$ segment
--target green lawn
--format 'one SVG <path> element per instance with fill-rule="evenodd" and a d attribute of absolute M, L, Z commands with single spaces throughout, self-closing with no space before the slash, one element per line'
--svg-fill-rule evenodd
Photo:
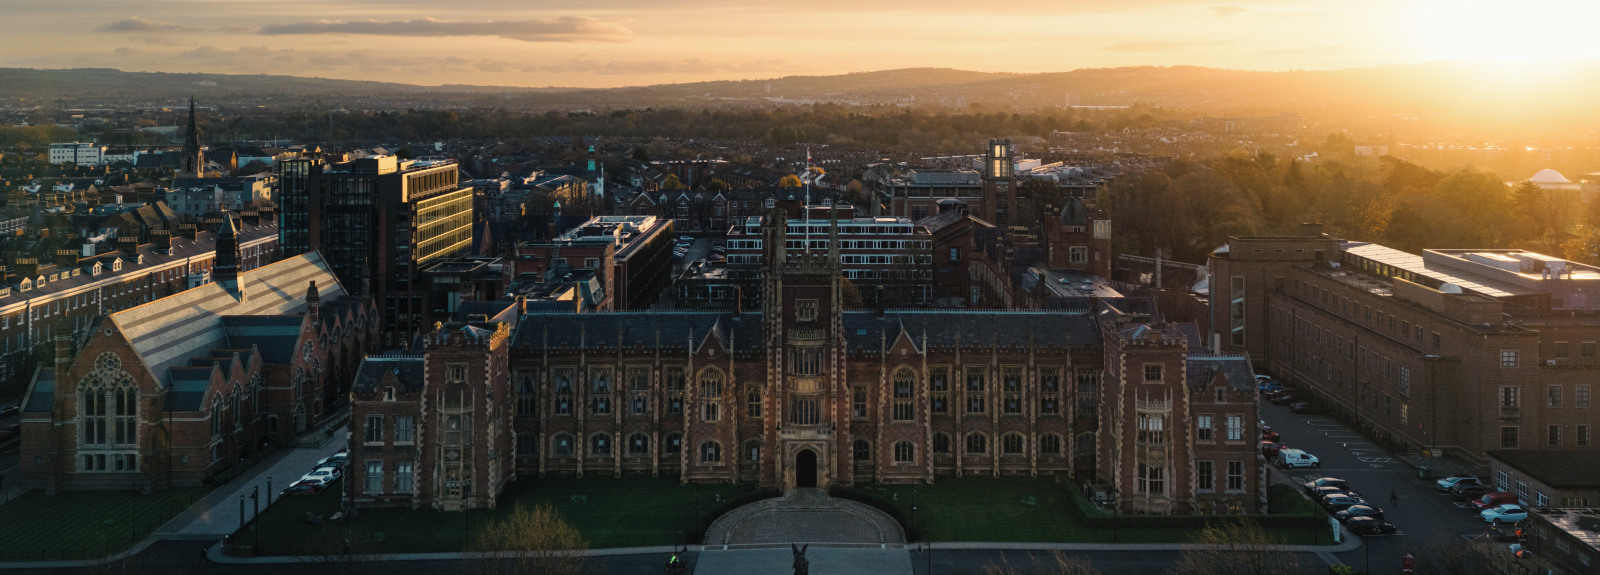
<path fill-rule="evenodd" d="M 858 489 L 896 505 L 908 519 L 912 516 L 911 505 L 916 504 L 915 521 L 925 540 L 937 542 L 942 541 L 1149 543 L 1187 541 L 1199 533 L 1198 529 L 1172 528 L 1138 528 L 1092 529 L 1079 522 L 1068 506 L 1074 504 L 1067 491 L 1072 485 L 1058 484 L 1048 478 L 1012 477 L 955 477 L 939 476 L 934 485 L 865 485 Z M 1308 530 L 1272 529 L 1284 542 L 1297 544 L 1330 543 L 1328 533 L 1315 534 Z"/>
<path fill-rule="evenodd" d="M 0 561 L 67 560 L 96 558 L 125 550 L 211 492 L 211 487 L 168 488 L 145 496 L 131 491 L 71 491 L 49 496 L 38 490 L 28 492 L 0 506 Z"/>
<path fill-rule="evenodd" d="M 259 555 L 323 555 L 343 552 L 328 548 L 328 541 L 350 541 L 356 553 L 445 552 L 461 551 L 472 538 L 504 517 L 515 506 L 549 503 L 596 548 L 688 544 L 696 528 L 696 494 L 699 498 L 700 528 L 704 528 L 718 502 L 754 492 L 757 487 L 748 484 L 682 485 L 675 479 L 639 477 L 593 477 L 582 479 L 566 478 L 524 479 L 510 486 L 500 499 L 497 509 L 454 512 L 392 508 L 363 509 L 355 521 L 317 527 L 304 519 L 307 512 L 329 516 L 338 509 L 338 482 L 322 495 L 289 497 L 262 514 Z M 252 547 L 256 535 L 248 528 L 229 537 L 229 544 Z M 573 502 L 573 494 L 586 496 L 587 502 Z"/>

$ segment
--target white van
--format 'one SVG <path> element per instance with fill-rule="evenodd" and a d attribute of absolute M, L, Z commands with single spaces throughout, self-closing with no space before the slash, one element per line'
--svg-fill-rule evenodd
<path fill-rule="evenodd" d="M 1300 449 L 1294 449 L 1283 449 L 1278 452 L 1277 463 L 1280 467 L 1287 469 L 1304 467 L 1317 468 L 1321 466 L 1318 458 Z"/>

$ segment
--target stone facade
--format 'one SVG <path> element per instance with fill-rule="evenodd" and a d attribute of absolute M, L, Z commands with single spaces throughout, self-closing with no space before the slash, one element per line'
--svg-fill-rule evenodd
<path fill-rule="evenodd" d="M 444 326 L 427 336 L 422 356 L 368 358 L 355 384 L 350 482 L 365 488 L 369 472 L 379 476 L 356 502 L 453 509 L 485 506 L 507 476 L 666 474 L 687 482 L 752 482 L 784 489 L 867 483 L 932 483 L 940 475 L 1058 475 L 1085 484 L 1118 482 L 1122 494 L 1134 493 L 1131 477 L 1106 465 L 1132 449 L 1110 450 L 1100 431 L 1127 428 L 1133 410 L 1103 406 L 1107 401 L 1160 396 L 1171 401 L 1173 455 L 1161 461 L 1176 476 L 1190 476 L 1199 452 L 1219 462 L 1240 457 L 1250 479 L 1238 493 L 1196 494 L 1187 479 L 1162 485 L 1163 506 L 1142 505 L 1144 513 L 1222 509 L 1208 501 L 1233 498 L 1253 512 L 1258 489 L 1253 375 L 1245 358 L 1201 358 L 1189 335 L 1163 346 L 1102 346 L 1103 338 L 1152 324 L 1151 316 L 1102 307 L 1029 311 L 845 311 L 841 304 L 842 280 L 837 226 L 831 224 L 827 250 L 787 251 L 783 226 L 764 227 L 763 304 L 759 312 L 677 312 L 551 313 L 523 315 L 515 326 L 501 323 Z M 474 357 L 464 376 L 483 407 L 473 412 L 474 436 L 505 468 L 476 467 L 472 490 L 440 490 L 426 482 L 450 473 L 433 454 L 441 449 L 430 401 L 450 385 L 435 374 Z M 1240 416 L 1243 442 L 1217 440 L 1198 447 L 1188 429 L 1192 404 Z M 1108 378 L 1107 362 L 1143 362 L 1143 357 L 1170 367 L 1170 375 L 1159 387 Z M 415 477 L 410 494 L 398 492 L 393 480 L 400 469 Z M 1214 360 L 1229 365 L 1202 369 L 1193 362 Z M 397 425 L 410 426 L 401 444 Z M 359 425 L 380 426 L 369 436 Z"/>

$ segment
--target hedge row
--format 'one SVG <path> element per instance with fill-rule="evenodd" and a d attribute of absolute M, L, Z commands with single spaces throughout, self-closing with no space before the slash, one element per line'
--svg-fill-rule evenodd
<path fill-rule="evenodd" d="M 1318 528 L 1327 525 L 1327 515 L 1318 510 L 1306 513 L 1275 515 L 1119 515 L 1100 508 L 1087 500 L 1075 486 L 1067 485 L 1066 489 L 1073 503 L 1067 507 L 1075 518 L 1087 527 L 1099 529 L 1126 528 L 1163 528 L 1202 529 L 1214 523 L 1232 521 L 1242 518 L 1266 529 Z"/>

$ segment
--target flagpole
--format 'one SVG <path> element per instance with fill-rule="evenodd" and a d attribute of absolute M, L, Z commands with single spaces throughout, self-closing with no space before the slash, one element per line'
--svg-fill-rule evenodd
<path fill-rule="evenodd" d="M 805 192 L 805 202 L 802 208 L 802 224 L 805 229 L 805 251 L 809 254 L 809 209 L 811 204 L 809 171 L 811 164 L 811 154 L 809 150 L 809 146 L 806 146 L 806 165 L 804 178 Z"/>

